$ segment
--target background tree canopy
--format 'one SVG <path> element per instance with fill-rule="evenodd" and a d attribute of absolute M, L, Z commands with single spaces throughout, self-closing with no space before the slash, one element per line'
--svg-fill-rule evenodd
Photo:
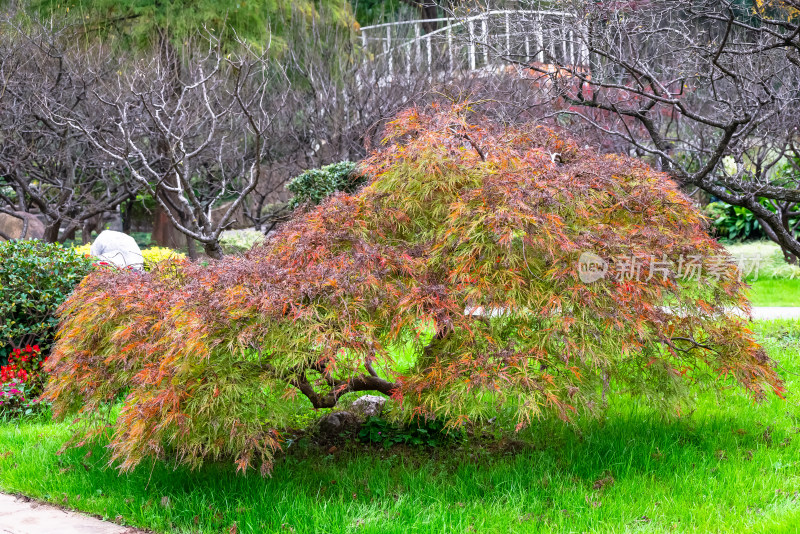
<path fill-rule="evenodd" d="M 351 27 L 354 22 L 353 14 L 349 3 L 345 0 L 219 0 L 94 0 L 90 1 L 72 0 L 31 0 L 28 8 L 44 17 L 66 17 L 81 25 L 86 35 L 112 36 L 121 38 L 123 43 L 145 47 L 163 32 L 173 39 L 182 40 L 204 29 L 217 33 L 227 29 L 233 29 L 239 37 L 256 44 L 270 38 L 279 40 L 273 44 L 273 49 L 281 47 L 280 39 L 287 30 L 288 21 L 294 16 L 301 15 L 310 19 L 318 17 L 321 23 Z"/>

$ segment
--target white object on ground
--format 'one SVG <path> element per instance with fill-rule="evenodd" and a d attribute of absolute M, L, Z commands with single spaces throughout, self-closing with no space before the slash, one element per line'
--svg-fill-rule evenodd
<path fill-rule="evenodd" d="M 139 270 L 143 269 L 144 260 L 141 250 L 132 237 L 124 233 L 108 230 L 101 232 L 91 246 L 90 251 L 93 256 L 113 264 L 120 268 L 131 267 Z"/>

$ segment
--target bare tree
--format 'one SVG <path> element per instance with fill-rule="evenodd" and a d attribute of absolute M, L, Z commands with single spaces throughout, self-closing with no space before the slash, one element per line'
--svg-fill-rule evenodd
<path fill-rule="evenodd" d="M 732 0 L 656 0 L 623 2 L 572 0 L 555 6 L 565 16 L 549 17 L 542 13 L 554 10 L 551 2 L 526 1 L 509 14 L 509 37 L 497 35 L 477 43 L 489 49 L 496 59 L 516 65 L 521 75 L 540 85 L 546 85 L 558 109 L 550 116 L 567 125 L 587 124 L 608 139 L 615 138 L 625 142 L 632 153 L 647 158 L 687 186 L 697 188 L 732 205 L 745 207 L 754 213 L 767 235 L 781 246 L 788 261 L 796 262 L 800 247 L 795 228 L 800 209 L 799 173 L 790 166 L 800 155 L 800 16 L 800 0 L 745 3 Z"/>
<path fill-rule="evenodd" d="M 385 54 L 372 54 L 364 48 L 358 36 L 334 26 L 314 23 L 309 26 L 303 17 L 292 21 L 291 31 L 287 31 L 287 45 L 282 58 L 293 85 L 294 102 L 287 117 L 280 117 L 277 136 L 281 142 L 271 144 L 263 169 L 266 179 L 252 192 L 252 202 L 247 204 L 247 216 L 258 228 L 269 231 L 291 214 L 280 203 L 266 213 L 263 209 L 270 199 L 275 199 L 287 181 L 305 170 L 344 160 L 358 161 L 380 142 L 384 123 L 403 109 L 415 104 L 424 104 L 444 92 L 452 84 L 474 87 L 476 83 L 465 76 L 465 72 L 435 71 L 400 51 L 400 58 Z"/>
<path fill-rule="evenodd" d="M 142 188 L 153 196 L 175 226 L 192 240 L 202 243 L 206 254 L 214 259 L 222 257 L 219 236 L 231 223 L 232 217 L 256 188 L 261 176 L 276 116 L 290 103 L 291 86 L 281 65 L 271 58 L 269 47 L 259 51 L 241 41 L 234 52 L 224 52 L 221 38 L 210 34 L 187 45 L 179 59 L 182 68 L 175 69 L 171 58 L 156 53 L 152 59 L 141 60 L 114 80 L 115 88 L 91 92 L 90 101 L 108 117 L 108 126 L 97 127 L 91 117 L 62 106 L 49 110 L 54 120 L 82 131 L 109 158 L 119 163 Z M 216 217 L 212 217 L 212 207 L 224 200 L 230 201 L 226 210 Z"/>
<path fill-rule="evenodd" d="M 283 184 L 304 170 L 346 159 L 357 161 L 379 142 L 383 124 L 401 109 L 449 95 L 455 98 L 518 97 L 522 79 L 510 84 L 508 74 L 476 76 L 447 60 L 447 55 L 416 44 L 383 53 L 365 49 L 357 35 L 344 29 L 318 23 L 317 18 L 297 17 L 285 32 L 286 46 L 279 51 L 258 50 L 234 38 L 226 41 L 211 34 L 197 37 L 179 49 L 161 39 L 149 53 L 106 52 L 100 45 L 72 46 L 68 38 L 44 31 L 38 40 L 18 30 L 23 47 L 12 56 L 25 65 L 25 58 L 41 57 L 26 72 L 11 61 L 3 61 L 4 77 L 16 98 L 2 108 L 8 131 L 19 135 L 3 137 L 0 159 L 10 178 L 3 178 L 25 194 L 5 195 L 9 206 L 21 199 L 43 213 L 68 213 L 69 221 L 88 221 L 91 217 L 132 201 L 137 192 L 150 195 L 172 224 L 186 236 L 191 257 L 195 241 L 202 243 L 208 256 L 220 258 L 219 235 L 242 215 L 257 228 L 268 232 L 290 214 L 279 202 L 287 197 Z M 62 160 L 79 164 L 74 175 L 82 181 L 81 196 L 64 193 L 76 189 L 63 180 L 43 177 L 45 173 L 63 173 Z M 48 198 L 23 191 L 52 183 Z M 44 69 L 47 64 L 52 69 L 40 77 L 34 67 Z M 57 74 L 63 71 L 71 82 L 67 85 Z M 56 234 L 63 221 L 49 232 Z M 24 154 L 27 167 L 20 164 Z"/>
<path fill-rule="evenodd" d="M 436 80 L 427 65 L 419 65 L 410 57 L 407 64 L 399 65 L 395 59 L 394 70 L 390 69 L 390 57 L 385 55 L 368 56 L 356 36 L 332 27 L 318 24 L 308 28 L 297 27 L 291 35 L 286 60 L 305 103 L 302 114 L 305 127 L 294 131 L 300 144 L 307 147 L 305 169 L 345 159 L 358 160 L 366 154 L 367 148 L 379 140 L 383 123 L 391 118 L 400 110 L 414 103 L 428 100 L 441 84 Z M 458 77 L 452 72 L 444 72 L 444 78 Z"/>
<path fill-rule="evenodd" d="M 15 24 L 14 12 L 5 13 L 0 23 L 0 147 L 0 185 L 6 184 L 6 193 L 0 192 L 0 211 L 7 213 L 19 211 L 41 214 L 46 221 L 44 239 L 51 242 L 64 239 L 82 227 L 85 241 L 88 228 L 137 193 L 138 185 L 128 179 L 123 170 L 117 167 L 88 141 L 81 130 L 68 123 L 59 123 L 48 116 L 47 109 L 58 107 L 89 116 L 98 121 L 101 117 L 91 114 L 87 94 L 95 89 L 112 64 L 110 55 L 99 45 L 85 50 L 69 44 L 70 29 L 34 23 L 26 30 Z"/>

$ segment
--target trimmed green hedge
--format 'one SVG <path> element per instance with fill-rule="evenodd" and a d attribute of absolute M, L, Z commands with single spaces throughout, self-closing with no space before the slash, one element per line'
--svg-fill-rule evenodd
<path fill-rule="evenodd" d="M 307 204 L 311 206 L 320 204 L 324 199 L 337 192 L 352 193 L 366 182 L 366 178 L 355 171 L 358 164 L 348 161 L 342 161 L 316 169 L 312 169 L 305 172 L 296 177 L 287 184 L 287 189 L 296 195 L 290 200 L 290 206 L 293 210 L 297 206 Z"/>
<path fill-rule="evenodd" d="M 13 348 L 37 344 L 46 353 L 52 343 L 58 321 L 54 313 L 76 286 L 92 270 L 92 260 L 84 255 L 62 245 L 33 240 L 0 241 L 0 364 L 5 364 Z"/>

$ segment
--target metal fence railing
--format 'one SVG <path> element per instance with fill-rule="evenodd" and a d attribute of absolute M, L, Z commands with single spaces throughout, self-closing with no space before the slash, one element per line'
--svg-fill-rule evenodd
<path fill-rule="evenodd" d="M 589 56 L 583 25 L 572 13 L 554 11 L 527 11 L 497 10 L 460 18 L 445 18 L 394 22 L 361 27 L 361 45 L 370 57 L 383 60 L 391 76 L 413 70 L 454 70 L 463 69 L 473 71 L 494 66 L 510 59 L 519 63 L 552 63 L 557 65 L 588 66 Z M 423 34 L 423 22 L 440 24 L 439 28 Z"/>

